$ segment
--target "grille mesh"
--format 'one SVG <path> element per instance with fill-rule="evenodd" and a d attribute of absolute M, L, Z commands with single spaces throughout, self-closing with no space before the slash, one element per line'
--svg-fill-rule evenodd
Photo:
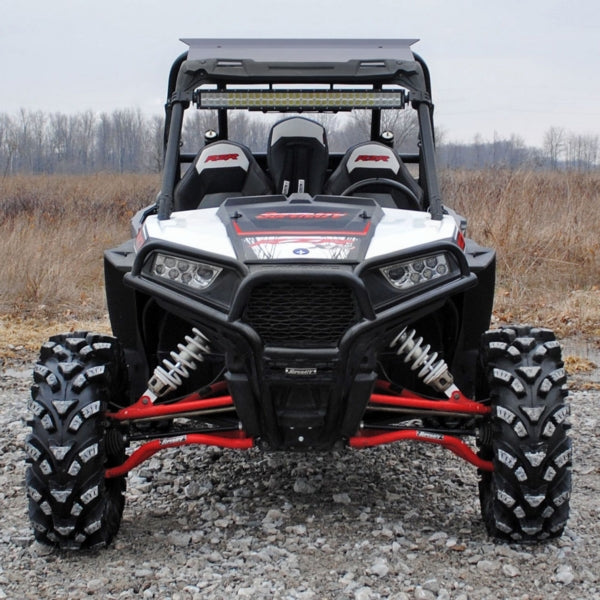
<path fill-rule="evenodd" d="M 338 284 L 323 282 L 282 281 L 259 285 L 253 289 L 243 317 L 244 321 L 256 330 L 265 345 L 300 348 L 335 347 L 343 334 L 348 328 L 359 321 L 360 315 L 354 295 L 350 288 Z"/>

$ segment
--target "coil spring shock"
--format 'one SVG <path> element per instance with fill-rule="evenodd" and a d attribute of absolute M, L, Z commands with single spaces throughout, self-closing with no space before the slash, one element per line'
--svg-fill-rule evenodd
<path fill-rule="evenodd" d="M 193 336 L 185 336 L 186 345 L 179 343 L 177 347 L 178 352 L 174 351 L 170 352 L 170 356 L 173 362 L 167 359 L 162 360 L 164 366 L 158 365 L 155 369 L 152 377 L 148 383 L 148 389 L 158 398 L 176 389 L 182 384 L 183 380 L 190 376 L 190 372 L 196 369 L 198 363 L 204 361 L 204 356 L 210 353 L 208 344 L 209 340 L 197 328 L 192 329 Z"/>
<path fill-rule="evenodd" d="M 404 328 L 390 344 L 390 349 L 399 344 L 399 346 L 396 352 L 398 356 L 404 356 L 404 363 L 410 364 L 410 369 L 414 371 L 418 370 L 417 375 L 425 384 L 430 386 L 436 390 L 445 393 L 449 398 L 455 389 L 453 377 L 445 361 L 441 357 L 438 361 L 438 353 L 434 351 L 430 353 L 431 345 L 424 345 L 422 337 L 415 339 L 416 334 L 416 330 L 412 329 Z"/>

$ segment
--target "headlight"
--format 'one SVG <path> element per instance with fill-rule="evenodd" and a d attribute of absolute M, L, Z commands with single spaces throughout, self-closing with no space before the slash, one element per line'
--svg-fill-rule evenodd
<path fill-rule="evenodd" d="M 215 280 L 222 271 L 222 268 L 188 259 L 159 253 L 156 253 L 149 274 L 157 276 L 171 282 L 185 285 L 195 289 L 203 290 L 209 287 Z"/>
<path fill-rule="evenodd" d="M 430 282 L 443 277 L 449 274 L 451 270 L 446 253 L 442 253 L 409 260 L 380 268 L 381 272 L 389 283 L 396 288 L 402 290 L 408 290 L 418 285 Z"/>

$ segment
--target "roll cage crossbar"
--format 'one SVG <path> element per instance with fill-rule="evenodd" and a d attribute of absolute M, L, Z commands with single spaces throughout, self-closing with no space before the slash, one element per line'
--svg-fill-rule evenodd
<path fill-rule="evenodd" d="M 165 161 L 161 190 L 157 199 L 158 216 L 162 220 L 168 219 L 173 209 L 173 193 L 180 174 L 180 163 L 192 161 L 194 155 L 181 155 L 180 146 L 184 112 L 190 103 L 198 100 L 197 91 L 200 86 L 212 85 L 217 91 L 226 92 L 229 85 L 248 86 L 260 84 L 271 89 L 277 84 L 299 86 L 328 84 L 330 89 L 335 85 L 368 88 L 376 92 L 391 84 L 408 89 L 408 100 L 417 111 L 420 131 L 420 153 L 401 157 L 407 162 L 418 162 L 423 172 L 422 178 L 432 219 L 442 219 L 443 211 L 436 169 L 432 98 L 429 71 L 423 59 L 411 50 L 411 45 L 418 40 L 294 39 L 232 39 L 228 40 L 206 39 L 183 39 L 190 49 L 175 60 L 170 71 L 165 109 L 164 151 Z M 371 140 L 379 140 L 381 133 L 381 111 L 386 107 L 375 104 L 371 109 Z M 216 108 L 218 121 L 218 139 L 228 139 L 228 107 Z"/>

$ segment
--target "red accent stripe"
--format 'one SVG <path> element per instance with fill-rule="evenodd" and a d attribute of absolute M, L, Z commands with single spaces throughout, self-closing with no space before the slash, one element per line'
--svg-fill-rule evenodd
<path fill-rule="evenodd" d="M 238 153 L 231 153 L 227 154 L 221 154 L 211 155 L 207 156 L 204 162 L 218 162 L 232 160 L 236 160 L 240 157 Z"/>
<path fill-rule="evenodd" d="M 242 230 L 237 222 L 233 221 L 233 226 L 238 236 L 252 237 L 255 236 L 271 236 L 275 237 L 292 235 L 297 236 L 310 235 L 314 236 L 318 235 L 341 236 L 357 236 L 359 237 L 366 236 L 370 228 L 370 223 L 367 223 L 365 227 L 362 231 L 335 231 L 321 230 L 317 231 L 279 230 L 255 231 L 250 232 Z"/>
<path fill-rule="evenodd" d="M 355 158 L 355 162 L 363 161 L 368 162 L 378 162 L 382 161 L 384 162 L 388 162 L 390 157 L 389 155 L 360 155 Z"/>

